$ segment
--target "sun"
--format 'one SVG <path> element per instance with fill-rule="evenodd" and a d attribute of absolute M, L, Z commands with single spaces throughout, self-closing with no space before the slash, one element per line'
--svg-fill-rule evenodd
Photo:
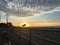
<path fill-rule="evenodd" d="M 26 22 L 22 22 L 24 23 L 21 23 L 20 27 L 30 27 L 30 25 Z"/>

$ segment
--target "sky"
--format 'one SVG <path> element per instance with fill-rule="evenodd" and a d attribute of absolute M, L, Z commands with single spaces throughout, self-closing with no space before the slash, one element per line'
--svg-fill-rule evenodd
<path fill-rule="evenodd" d="M 0 16 L 1 22 L 6 22 L 6 14 L 7 14 L 11 15 L 9 17 L 9 22 L 13 22 L 11 23 L 16 26 L 21 26 L 22 23 L 25 23 L 31 26 L 60 26 L 60 0 L 0 0 Z"/>

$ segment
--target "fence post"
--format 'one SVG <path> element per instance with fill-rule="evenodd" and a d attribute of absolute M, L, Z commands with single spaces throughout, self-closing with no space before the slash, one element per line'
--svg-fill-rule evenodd
<path fill-rule="evenodd" d="M 29 29 L 30 31 L 29 30 L 30 36 L 29 45 L 31 45 L 31 29 Z"/>

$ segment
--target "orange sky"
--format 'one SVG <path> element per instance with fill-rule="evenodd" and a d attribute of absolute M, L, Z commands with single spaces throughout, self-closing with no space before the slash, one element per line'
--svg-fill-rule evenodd
<path fill-rule="evenodd" d="M 26 24 L 27 24 L 31 27 L 42 26 L 60 26 L 60 23 L 46 23 L 48 22 L 42 23 L 38 23 L 28 22 L 30 23 L 26 22 Z M 13 25 L 16 26 L 21 26 L 22 24 L 22 22 L 14 22 Z"/>

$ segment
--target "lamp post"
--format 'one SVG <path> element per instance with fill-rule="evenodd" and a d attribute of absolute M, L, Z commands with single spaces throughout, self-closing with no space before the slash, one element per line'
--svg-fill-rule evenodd
<path fill-rule="evenodd" d="M 10 15 L 8 14 L 4 15 L 6 16 L 6 22 L 8 25 L 8 19 Z M 9 45 L 9 36 L 7 40 L 8 40 L 8 45 Z"/>
<path fill-rule="evenodd" d="M 0 16 L 0 24 L 1 22 L 1 14 Z"/>
<path fill-rule="evenodd" d="M 6 23 L 8 23 L 8 20 L 10 15 L 8 14 L 6 14 Z"/>

